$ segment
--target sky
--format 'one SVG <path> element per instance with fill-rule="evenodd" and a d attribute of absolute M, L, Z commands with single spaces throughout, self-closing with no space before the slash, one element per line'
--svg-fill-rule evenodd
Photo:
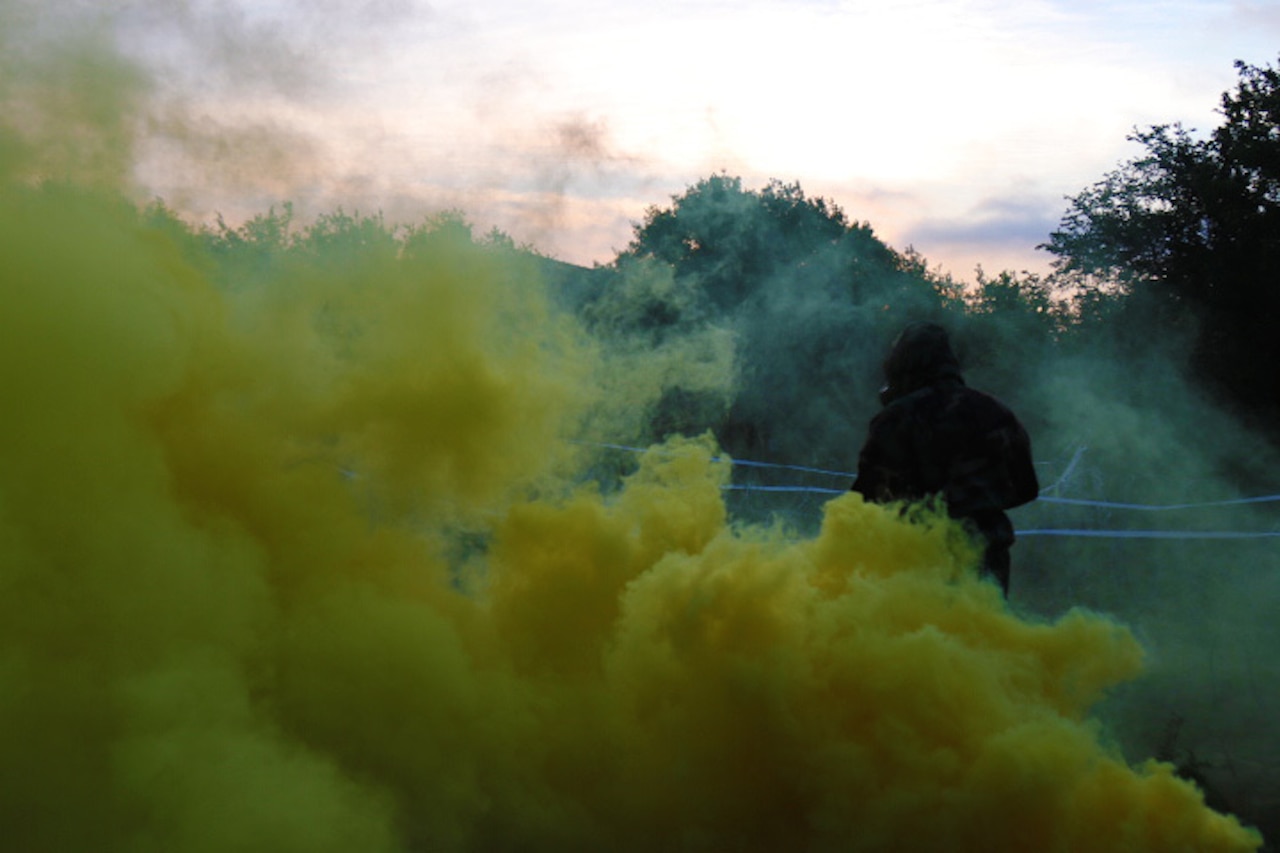
<path fill-rule="evenodd" d="M 369 0 L 365 3 L 199 1 L 119 4 L 118 35 L 126 49 L 155 71 L 154 98 L 172 107 L 154 116 L 134 174 L 140 190 L 202 220 L 221 213 L 230 223 L 287 200 L 304 216 L 342 208 L 410 222 L 444 209 L 461 209 L 481 232 L 494 226 L 552 256 L 584 265 L 610 262 L 650 206 L 663 206 L 701 178 L 725 171 L 757 189 L 773 177 L 833 201 L 896 249 L 915 248 L 933 267 L 970 280 L 975 268 L 1045 271 L 1052 257 L 1037 249 L 1060 220 L 1068 199 L 1141 150 L 1126 138 L 1136 129 L 1173 121 L 1203 131 L 1216 125 L 1218 99 L 1236 82 L 1234 60 L 1271 65 L 1280 43 L 1280 6 L 1227 0 L 907 0 L 891 3 L 860 0 L 658 0 L 644 4 L 579 0 Z"/>

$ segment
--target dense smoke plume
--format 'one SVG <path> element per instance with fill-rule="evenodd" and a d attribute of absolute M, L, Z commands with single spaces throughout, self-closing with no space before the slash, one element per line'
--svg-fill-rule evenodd
<path fill-rule="evenodd" d="M 714 414 L 742 398 L 734 351 L 749 326 L 712 317 L 659 340 L 598 334 L 630 304 L 597 302 L 586 324 L 557 307 L 542 279 L 549 266 L 503 245 L 481 245 L 449 216 L 403 229 L 340 212 L 296 233 L 274 211 L 237 229 L 201 230 L 127 199 L 132 93 L 102 113 L 76 77 L 47 76 L 70 94 L 45 113 L 22 63 L 7 67 L 3 92 L 15 99 L 0 148 L 0 250 L 7 262 L 0 298 L 0 390 L 11 403 L 0 429 L 0 827 L 15 850 L 676 850 L 1256 850 L 1258 835 L 1204 806 L 1201 793 L 1167 764 L 1126 759 L 1090 710 L 1143 667 L 1141 645 L 1122 623 L 1076 609 L 1050 621 L 1022 619 L 975 573 L 972 546 L 940 518 L 906 517 L 846 494 L 828 503 L 812 536 L 731 517 L 723 499 L 732 466 L 709 437 L 669 438 L 601 487 L 605 441 L 653 431 L 643 420 L 682 388 Z M 620 292 L 679 304 L 687 284 L 644 264 Z M 117 56 L 91 82 L 145 93 L 147 75 Z M 50 139 L 112 156 L 53 157 Z M 6 21 L 33 16 L 33 6 L 8 5 Z M 107 40 L 78 56 L 114 56 Z"/>
<path fill-rule="evenodd" d="M 1078 304 L 1068 311 L 1042 281 L 984 277 L 968 288 L 922 270 L 918 259 L 890 251 L 857 225 L 807 200 L 809 225 L 794 234 L 796 189 L 778 184 L 754 191 L 717 175 L 650 213 L 615 269 L 630 272 L 644 258 L 660 288 L 602 286 L 599 301 L 621 316 L 617 301 L 630 292 L 630 317 L 669 347 L 714 328 L 733 336 L 737 386 L 715 409 L 705 397 L 669 393 L 649 426 L 655 438 L 680 420 L 667 407 L 690 416 L 686 429 L 711 426 L 738 459 L 784 467 L 736 467 L 729 505 L 737 518 L 777 519 L 799 531 L 816 531 L 830 493 L 848 487 L 868 422 L 878 409 L 879 365 L 890 342 L 908 320 L 933 319 L 949 327 L 969 385 L 995 394 L 1017 411 L 1031 433 L 1045 499 L 1011 514 L 1022 535 L 1013 552 L 1012 608 L 1031 618 L 1055 618 L 1078 606 L 1109 614 L 1138 631 L 1150 656 L 1146 674 L 1099 709 L 1131 760 L 1157 755 L 1174 761 L 1213 793 L 1214 801 L 1270 831 L 1280 831 L 1280 752 L 1268 721 L 1280 704 L 1276 669 L 1266 653 L 1277 641 L 1270 614 L 1280 601 L 1280 557 L 1274 548 L 1276 447 L 1234 421 L 1186 368 L 1197 330 L 1158 324 L 1140 294 L 1097 307 Z M 741 289 L 711 305 L 729 282 Z M 1089 317 L 1104 308 L 1115 316 Z"/>

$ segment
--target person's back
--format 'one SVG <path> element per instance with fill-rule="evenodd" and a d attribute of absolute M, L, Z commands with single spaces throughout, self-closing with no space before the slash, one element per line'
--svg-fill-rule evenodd
<path fill-rule="evenodd" d="M 880 396 L 886 407 L 872 420 L 868 436 L 860 454 L 857 478 L 852 487 L 870 501 L 916 501 L 940 495 L 950 516 L 969 523 L 985 542 L 983 569 L 997 579 L 1007 595 L 1009 580 L 1009 548 L 1014 542 L 1013 528 L 1004 511 L 1033 500 L 1039 494 L 1027 434 L 1012 412 L 995 398 L 965 386 L 944 329 L 936 324 L 921 323 L 908 326 L 895 342 L 885 363 L 886 386 Z"/>

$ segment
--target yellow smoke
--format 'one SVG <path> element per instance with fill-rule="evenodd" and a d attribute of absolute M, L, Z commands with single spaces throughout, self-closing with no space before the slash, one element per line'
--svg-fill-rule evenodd
<path fill-rule="evenodd" d="M 1199 793 L 1160 764 L 1129 768 L 1087 714 L 1107 688 L 1139 672 L 1141 651 L 1124 627 L 1080 612 L 1047 626 L 1011 616 L 995 588 L 974 578 L 969 546 L 939 519 L 909 521 L 851 495 L 831 502 L 817 538 L 729 524 L 720 494 L 729 471 L 706 440 L 675 441 L 646 455 L 618 493 L 603 494 L 582 477 L 581 426 L 650 404 L 675 370 L 714 387 L 727 341 L 712 334 L 692 371 L 670 352 L 607 354 L 550 308 L 532 270 L 459 242 L 277 257 L 227 281 L 205 244 L 171 222 L 144 215 L 105 187 L 126 186 L 132 130 L 126 102 L 143 84 L 111 62 L 0 79 L 17 124 L 0 135 L 0 595 L 0 833 L 6 849 L 76 851 L 719 850 L 1246 851 L 1260 846 L 1257 835 L 1204 808 Z M 66 86 L 78 94 L 50 102 L 42 94 Z M 7 2 L 0 21 L 35 8 Z"/>
<path fill-rule="evenodd" d="M 851 495 L 832 502 L 816 539 L 727 525 L 720 487 L 729 474 L 707 441 L 676 442 L 646 456 L 618 495 L 574 484 L 565 437 L 589 410 L 595 352 L 547 309 L 535 280 L 465 246 L 401 257 L 374 253 L 344 268 L 293 261 L 254 287 L 214 286 L 199 252 L 108 195 L 56 185 L 6 188 L 0 203 L 0 251 L 7 263 L 0 299 L 0 390 L 9 404 L 0 426 L 0 822 L 13 849 L 258 850 L 446 849 L 1255 850 L 1258 837 L 1203 807 L 1198 792 L 1159 765 L 1130 769 L 1087 716 L 1104 689 L 1138 672 L 1141 650 L 1121 626 L 1078 612 L 1050 626 L 1021 622 L 966 568 L 973 556 L 948 525 L 926 519 L 913 524 Z"/>

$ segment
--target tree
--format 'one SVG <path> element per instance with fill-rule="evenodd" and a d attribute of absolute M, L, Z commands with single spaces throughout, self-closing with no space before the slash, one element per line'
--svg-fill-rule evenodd
<path fill-rule="evenodd" d="M 1176 326 L 1193 317 L 1199 329 L 1192 364 L 1231 405 L 1254 422 L 1277 432 L 1280 404 L 1274 366 L 1280 356 L 1280 335 L 1275 334 L 1280 315 L 1280 71 L 1236 62 L 1239 79 L 1236 89 L 1221 96 L 1222 124 L 1203 139 L 1177 124 L 1155 126 L 1132 136 L 1146 151 L 1071 199 L 1067 214 L 1044 248 L 1056 255 L 1055 270 L 1059 276 L 1109 284 L 1130 293 L 1144 291 L 1156 294 L 1156 311 L 1167 325 Z"/>
<path fill-rule="evenodd" d="M 730 454 L 757 459 L 788 459 L 829 466 L 845 465 L 876 400 L 880 360 L 893 335 L 909 320 L 939 317 L 948 310 L 952 284 L 929 274 L 924 260 L 913 253 L 898 253 L 877 238 L 868 224 L 851 222 L 834 202 L 806 195 L 799 185 L 774 180 L 758 191 L 744 188 L 741 178 L 721 174 L 699 181 L 665 207 L 650 207 L 627 250 L 618 257 L 586 314 L 596 328 L 608 317 L 611 330 L 643 334 L 655 346 L 704 333 L 707 328 L 726 329 L 734 340 L 737 387 L 731 403 L 712 423 L 705 419 L 709 407 L 692 405 L 690 395 L 676 392 L 664 398 L 654 422 L 675 431 L 712 429 Z"/>
<path fill-rule="evenodd" d="M 839 206 L 823 198 L 809 198 L 798 184 L 771 180 L 761 191 L 744 190 L 741 178 L 721 174 L 699 181 L 665 208 L 651 207 L 620 260 L 649 257 L 671 264 L 677 278 L 696 280 L 699 288 L 716 310 L 732 310 L 769 282 L 785 277 L 787 281 L 826 282 L 837 265 L 847 286 L 878 278 L 910 275 L 908 262 L 876 238 L 868 224 L 850 223 Z"/>

